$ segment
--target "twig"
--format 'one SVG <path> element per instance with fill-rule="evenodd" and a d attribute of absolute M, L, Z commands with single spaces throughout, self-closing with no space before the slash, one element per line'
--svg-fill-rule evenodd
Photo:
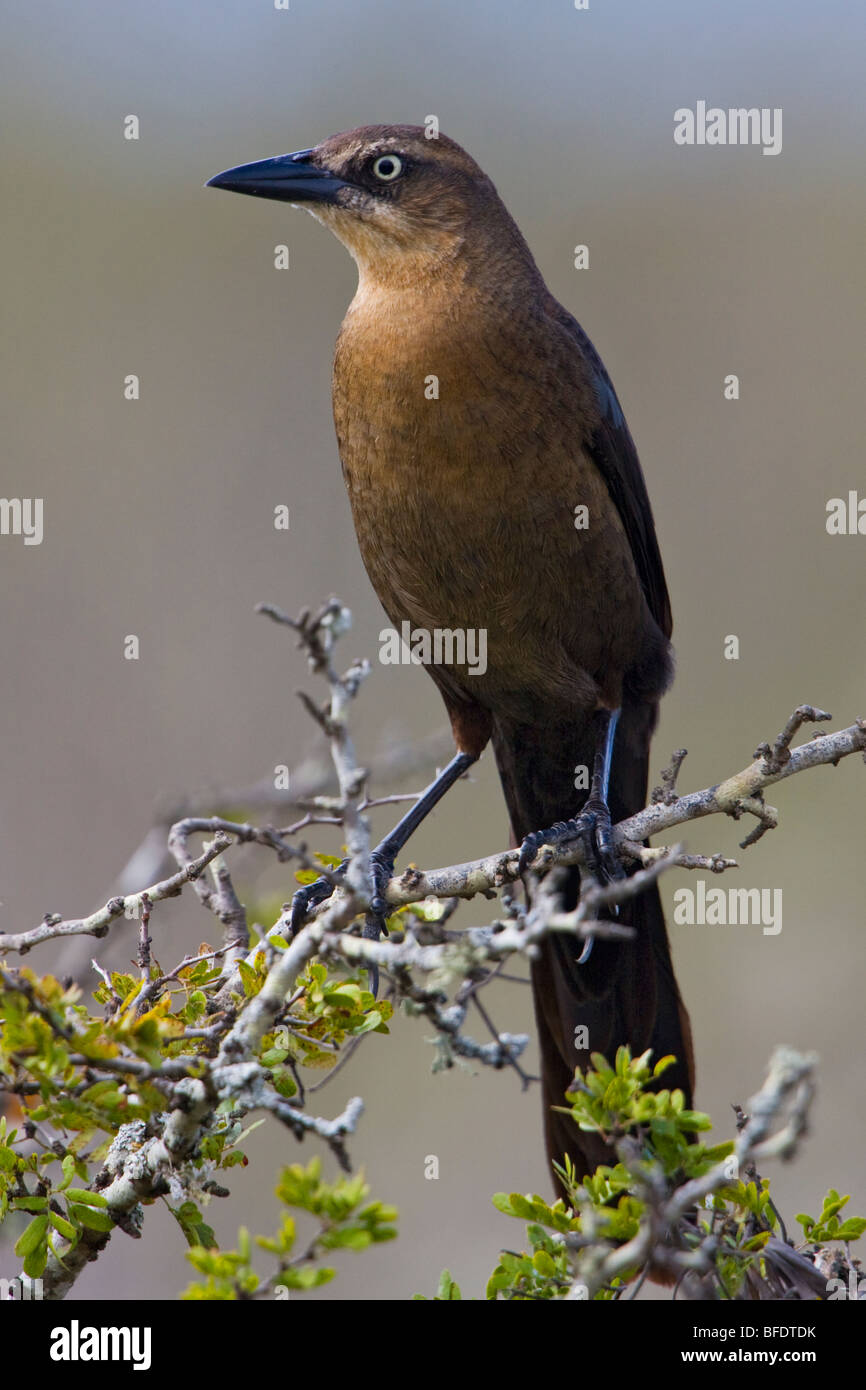
<path fill-rule="evenodd" d="M 835 764 L 852 754 L 866 750 L 866 720 L 858 719 L 853 725 L 833 733 L 818 736 L 791 751 L 788 759 L 777 771 L 765 772 L 763 759 L 755 761 L 740 772 L 709 788 L 678 797 L 672 804 L 653 804 L 614 826 L 613 843 L 623 849 L 687 823 L 717 813 L 739 818 L 745 811 L 760 816 L 762 828 L 777 814 L 758 800 L 758 794 L 771 785 L 812 768 Z M 465 863 L 427 871 L 413 869 L 410 875 L 392 877 L 384 895 L 393 906 L 420 901 L 427 897 L 444 898 L 454 896 L 467 899 L 494 891 L 517 879 L 518 850 L 510 850 Z M 583 849 L 578 841 L 557 846 L 543 846 L 535 862 L 547 867 L 584 863 Z M 720 857 L 713 856 L 713 864 L 721 863 Z"/>
<path fill-rule="evenodd" d="M 196 881 L 209 863 L 231 844 L 231 838 L 219 831 L 197 858 L 191 859 L 170 877 L 138 893 L 112 899 L 102 908 L 87 918 L 64 920 L 56 915 L 49 915 L 38 927 L 16 934 L 0 933 L 0 951 L 17 951 L 24 954 L 41 942 L 69 936 L 90 935 L 100 938 L 107 934 L 111 922 L 128 911 L 137 917 L 141 907 L 141 900 L 144 893 L 152 904 L 178 895 L 187 883 Z"/>
<path fill-rule="evenodd" d="M 651 799 L 652 804 L 661 803 L 667 805 L 673 804 L 677 798 L 676 786 L 679 772 L 687 753 L 686 749 L 682 748 L 674 751 L 672 755 L 670 764 L 661 772 L 661 785 L 653 788 Z"/>

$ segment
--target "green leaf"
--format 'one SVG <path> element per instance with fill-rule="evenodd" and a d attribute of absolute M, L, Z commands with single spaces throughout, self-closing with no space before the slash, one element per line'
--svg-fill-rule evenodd
<path fill-rule="evenodd" d="M 382 1016 L 378 1010 L 374 1010 L 365 1016 L 364 1020 L 359 1026 L 352 1029 L 353 1036 L 360 1036 L 371 1031 L 381 1028 L 383 1024 Z"/>
<path fill-rule="evenodd" d="M 537 1250 L 533 1257 L 533 1264 L 538 1272 L 544 1276 L 549 1278 L 555 1276 L 557 1272 L 555 1263 L 550 1254 L 544 1250 Z"/>
<path fill-rule="evenodd" d="M 524 1220 L 532 1220 L 534 1215 L 531 1200 L 530 1200 L 518 1193 L 510 1193 L 508 1199 L 510 1207 L 509 1214 Z"/>
<path fill-rule="evenodd" d="M 48 1215 L 43 1213 L 35 1216 L 15 1243 L 14 1250 L 19 1257 L 26 1257 L 47 1243 L 47 1233 L 49 1222 Z"/>
<path fill-rule="evenodd" d="M 677 1116 L 677 1126 L 681 1129 L 687 1131 L 707 1131 L 713 1128 L 711 1120 L 705 1113 L 696 1111 L 682 1109 Z"/>
<path fill-rule="evenodd" d="M 48 1255 L 47 1234 L 45 1239 L 37 1248 L 24 1258 L 22 1265 L 24 1274 L 31 1279 L 41 1278 L 46 1267 Z"/>
<path fill-rule="evenodd" d="M 69 1214 L 73 1220 L 81 1225 L 98 1232 L 108 1233 L 114 1230 L 114 1223 L 107 1212 L 77 1203 L 69 1203 Z"/>
<path fill-rule="evenodd" d="M 239 959 L 236 964 L 243 984 L 244 992 L 247 997 L 251 997 L 258 993 L 261 986 L 261 981 L 255 970 L 244 959 Z"/>
<path fill-rule="evenodd" d="M 213 1249 L 217 1247 L 217 1242 L 213 1230 L 203 1219 L 195 1203 L 191 1201 L 185 1201 L 176 1209 L 172 1209 L 174 1215 L 180 1225 L 189 1246 Z"/>
<path fill-rule="evenodd" d="M 742 1249 L 746 1251 L 755 1252 L 759 1251 L 765 1247 L 771 1236 L 771 1231 L 765 1231 L 759 1233 L 743 1244 Z"/>
<path fill-rule="evenodd" d="M 461 1301 L 461 1292 L 459 1287 L 453 1280 L 449 1271 L 445 1268 L 440 1276 L 436 1296 L 436 1300 L 447 1301 Z"/>
<path fill-rule="evenodd" d="M 276 1282 L 291 1289 L 307 1289 L 317 1287 L 330 1282 L 336 1276 L 336 1270 L 330 1267 L 307 1267 L 303 1268 L 295 1268 L 284 1271 L 278 1276 Z"/>
<path fill-rule="evenodd" d="M 64 1238 L 71 1241 L 77 1239 L 79 1233 L 77 1228 L 56 1213 L 52 1211 L 49 1214 L 49 1218 L 52 1225 Z"/>
<path fill-rule="evenodd" d="M 107 1200 L 102 1193 L 94 1191 L 69 1187 L 65 1191 L 65 1196 L 71 1201 L 91 1207 L 104 1208 L 108 1206 Z"/>
<path fill-rule="evenodd" d="M 31 1196 L 12 1198 L 9 1204 L 11 1209 L 16 1210 L 22 1210 L 32 1213 L 37 1213 L 45 1210 L 48 1206 L 49 1199 L 47 1197 Z"/>

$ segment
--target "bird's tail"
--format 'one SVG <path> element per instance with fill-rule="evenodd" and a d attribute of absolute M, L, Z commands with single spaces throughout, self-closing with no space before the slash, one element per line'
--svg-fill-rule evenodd
<path fill-rule="evenodd" d="M 567 1114 L 559 1112 L 577 1067 L 589 1067 L 591 1052 L 601 1052 L 612 1062 L 619 1045 L 630 1045 L 634 1056 L 651 1047 L 655 1060 L 673 1053 L 678 1062 L 664 1073 L 663 1086 L 683 1089 L 690 1108 L 694 1079 L 690 1021 L 676 984 L 659 890 L 654 885 L 621 907 L 619 921 L 635 930 L 631 941 L 596 941 L 586 964 L 576 964 L 583 944 L 574 937 L 556 933 L 545 938 L 530 971 L 539 1039 L 546 1146 L 549 1162 L 561 1164 L 567 1152 L 581 1176 L 617 1159 L 597 1134 L 581 1132 Z M 594 733 L 591 718 L 579 723 L 539 720 L 530 726 L 496 724 L 493 745 L 517 844 L 531 830 L 542 829 L 577 814 L 583 794 L 574 790 L 575 768 L 592 767 Z M 617 730 L 608 802 L 614 823 L 640 810 L 646 803 L 649 745 L 657 707 L 645 703 L 623 707 Z M 566 907 L 576 904 L 580 880 L 577 868 L 567 870 Z"/>

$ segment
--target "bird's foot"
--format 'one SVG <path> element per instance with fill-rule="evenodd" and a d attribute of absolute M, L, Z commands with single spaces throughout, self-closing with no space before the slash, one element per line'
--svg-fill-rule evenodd
<path fill-rule="evenodd" d="M 385 897 L 385 890 L 393 873 L 395 856 L 384 843 L 371 852 L 371 874 L 373 882 L 373 892 L 362 932 L 364 939 L 377 941 L 386 930 L 386 921 L 390 909 Z M 333 890 L 333 880 L 322 877 L 298 889 L 293 896 L 290 917 L 291 936 L 295 937 L 305 924 L 310 910 L 328 898 Z M 378 994 L 379 974 L 378 967 L 371 963 L 367 968 L 370 989 L 374 996 Z M 349 861 L 345 858 L 333 874 L 338 878 L 343 878 Z"/>
<path fill-rule="evenodd" d="M 572 820 L 558 822 L 546 830 L 533 832 L 526 836 L 521 845 L 519 864 L 519 874 L 525 872 L 543 845 L 557 846 L 573 840 L 579 840 L 584 850 L 587 866 L 596 881 L 603 885 L 624 879 L 626 875 L 613 844 L 610 810 L 605 800 L 591 797 L 585 804 L 579 815 Z"/>
<path fill-rule="evenodd" d="M 387 935 L 386 921 L 390 911 L 385 895 L 386 886 L 393 874 L 396 855 L 390 850 L 386 842 L 371 851 L 370 860 L 373 889 L 369 910 L 366 916 L 362 934 L 365 939 L 377 942 L 383 934 Z M 370 990 L 375 997 L 378 993 L 379 977 L 378 965 L 372 964 L 367 967 Z"/>
<path fill-rule="evenodd" d="M 306 923 L 307 913 L 313 908 L 329 897 L 334 888 L 333 879 L 321 877 L 298 889 L 292 897 L 290 920 L 290 933 L 292 937 L 296 936 Z M 334 872 L 334 877 L 341 878 L 344 874 L 349 861 L 345 858 Z"/>

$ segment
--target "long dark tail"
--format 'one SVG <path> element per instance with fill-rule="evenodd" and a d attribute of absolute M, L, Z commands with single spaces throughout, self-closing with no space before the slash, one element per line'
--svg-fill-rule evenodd
<path fill-rule="evenodd" d="M 561 934 L 546 938 L 531 973 L 541 1059 L 543 1109 L 548 1160 L 560 1163 L 567 1151 L 581 1176 L 616 1158 L 597 1135 L 581 1132 L 568 1116 L 557 1112 L 577 1068 L 590 1065 L 590 1052 L 601 1052 L 612 1062 L 617 1047 L 627 1043 L 636 1055 L 651 1047 L 655 1058 L 674 1053 L 678 1063 L 665 1072 L 661 1085 L 681 1088 L 691 1106 L 694 1070 L 690 1022 L 676 983 L 659 892 L 655 885 L 622 907 L 620 920 L 636 930 L 631 942 L 596 941 L 588 963 L 577 965 L 582 943 Z M 589 717 L 583 722 L 540 719 L 531 726 L 497 724 L 492 740 L 516 842 L 528 833 L 575 815 L 586 793 L 573 790 L 576 767 L 593 767 L 593 728 Z M 617 729 L 609 799 L 614 824 L 646 804 L 649 744 L 657 713 L 654 704 L 625 705 Z M 566 906 L 574 906 L 579 888 L 579 872 L 572 869 L 566 885 Z"/>

